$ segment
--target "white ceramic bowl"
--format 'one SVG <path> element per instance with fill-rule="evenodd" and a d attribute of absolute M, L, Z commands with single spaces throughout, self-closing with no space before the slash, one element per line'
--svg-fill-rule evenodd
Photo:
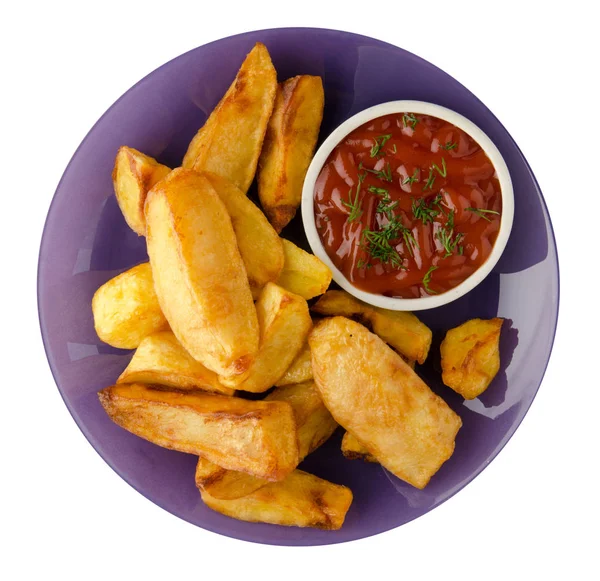
<path fill-rule="evenodd" d="M 331 269 L 334 279 L 343 289 L 363 301 L 372 305 L 388 309 L 402 311 L 414 311 L 435 308 L 451 302 L 468 293 L 486 277 L 498 261 L 507 243 L 513 223 L 514 207 L 514 197 L 512 183 L 507 166 L 500 152 L 488 136 L 470 120 L 452 110 L 429 102 L 406 100 L 401 100 L 380 104 L 361 111 L 344 122 L 331 133 L 317 151 L 308 169 L 303 186 L 301 211 L 305 232 L 312 251 Z M 356 288 L 331 261 L 322 244 L 316 228 L 314 212 L 314 190 L 316 181 L 321 170 L 334 148 L 352 131 L 371 120 L 387 115 L 404 112 L 422 114 L 442 119 L 456 126 L 472 137 L 484 151 L 494 166 L 500 183 L 502 202 L 502 211 L 500 228 L 492 251 L 486 261 L 469 277 L 457 286 L 443 293 L 419 298 L 395 298 L 367 292 Z"/>

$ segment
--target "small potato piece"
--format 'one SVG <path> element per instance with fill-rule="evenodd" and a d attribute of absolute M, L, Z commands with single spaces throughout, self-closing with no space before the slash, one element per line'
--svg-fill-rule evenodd
<path fill-rule="evenodd" d="M 307 342 L 289 367 L 285 373 L 276 383 L 277 386 L 291 385 L 308 381 L 312 379 L 312 373 L 310 349 Z"/>
<path fill-rule="evenodd" d="M 300 204 L 304 179 L 315 148 L 323 115 L 324 101 L 324 92 L 321 78 L 317 76 L 301 75 L 286 80 L 278 86 L 274 109 L 268 125 L 258 168 L 258 191 L 261 204 L 269 220 L 277 232 L 281 231 L 293 218 Z"/>
<path fill-rule="evenodd" d="M 323 403 L 314 382 L 308 382 L 304 384 L 288 386 L 274 390 L 264 401 L 283 401 L 289 403 L 292 407 L 296 421 L 299 453 L 299 462 L 326 441 L 337 428 L 337 424 Z M 195 475 L 197 487 L 215 498 L 224 499 L 233 499 L 245 496 L 266 485 L 268 481 L 244 473 L 226 470 L 200 456 L 197 466 Z"/>
<path fill-rule="evenodd" d="M 271 388 L 284 373 L 301 349 L 312 326 L 312 321 L 306 301 L 301 297 L 290 292 L 273 283 L 267 283 L 264 288 L 256 304 L 256 309 L 260 331 L 260 349 L 249 369 L 248 375 L 239 383 L 236 378 L 220 378 L 223 384 L 241 390 L 257 393 L 263 392 Z"/>
<path fill-rule="evenodd" d="M 499 342 L 503 318 L 494 318 L 489 320 L 479 319 L 472 319 L 455 328 L 448 331 L 441 345 L 441 355 L 442 377 L 443 383 L 467 399 L 474 399 L 485 391 L 498 372 L 500 367 Z"/>
<path fill-rule="evenodd" d="M 330 284 L 332 278 L 332 274 L 330 270 L 320 259 L 313 255 L 306 252 L 288 240 L 282 239 L 285 260 L 283 269 L 277 283 L 291 292 L 299 295 L 308 300 L 325 292 Z"/>
<path fill-rule="evenodd" d="M 134 232 L 141 236 L 145 235 L 145 228 L 144 205 L 147 193 L 155 184 L 166 176 L 172 169 L 159 163 L 154 159 L 130 147 L 123 146 L 118 150 L 112 175 L 114 188 L 118 204 L 127 223 Z"/>
<path fill-rule="evenodd" d="M 344 291 L 331 290 L 326 292 L 311 309 L 320 314 L 331 316 L 344 316 L 350 318 L 354 318 L 371 327 L 374 332 L 406 358 L 410 360 L 415 360 L 422 364 L 426 359 L 431 345 L 432 337 L 432 331 L 411 312 L 394 311 L 368 305 Z"/>
<path fill-rule="evenodd" d="M 217 500 L 205 492 L 201 492 L 202 499 L 208 507 L 222 514 L 240 520 L 251 522 L 259 522 L 287 526 L 310 527 L 328 530 L 338 530 L 343 524 L 347 512 L 352 502 L 352 491 L 343 485 L 337 485 L 300 470 L 295 470 L 284 481 L 269 484 L 244 497 L 233 500 Z"/>
<path fill-rule="evenodd" d="M 254 177 L 268 121 L 272 113 L 277 86 L 277 76 L 266 46 L 257 42 L 244 61 L 233 82 L 221 100 L 191 142 L 182 163 L 183 168 L 193 168 L 199 171 L 210 171 L 228 179 L 241 190 L 246 193 Z"/>
<path fill-rule="evenodd" d="M 263 213 L 243 192 L 227 179 L 210 172 L 203 172 L 210 182 L 225 205 L 230 216 L 240 253 L 245 266 L 251 289 L 260 291 L 267 282 L 276 282 L 283 268 L 284 260 L 283 248 L 281 240 Z"/>
<path fill-rule="evenodd" d="M 440 467 L 453 453 L 456 434 L 462 424 L 461 420 L 440 397 L 433 393 L 403 359 L 377 336 L 358 323 L 343 317 L 335 317 L 322 320 L 316 324 L 309 337 L 314 378 L 326 406 L 340 425 L 353 434 L 380 463 L 398 477 L 419 489 L 423 489 Z"/>
<path fill-rule="evenodd" d="M 148 252 L 153 273 L 155 290 L 164 314 L 179 342 L 197 360 L 210 370 L 227 377 L 240 376 L 247 372 L 258 350 L 259 333 L 256 313 L 246 273 L 230 218 L 225 205 L 207 178 L 194 171 L 179 168 L 174 170 L 148 193 L 145 208 Z"/>
<path fill-rule="evenodd" d="M 288 403 L 275 401 L 263 402 L 198 392 L 185 393 L 155 389 L 139 384 L 119 384 L 99 391 L 100 402 L 112 420 L 125 429 L 151 442 L 163 447 L 202 456 L 228 469 L 242 471 L 270 481 L 281 480 L 298 465 L 298 447 L 296 439 L 296 426 L 292 408 Z"/>
<path fill-rule="evenodd" d="M 233 395 L 234 391 L 224 386 L 219 382 L 216 374 L 191 357 L 178 341 L 171 331 L 163 331 L 148 336 L 143 339 L 134 354 L 129 364 L 118 379 L 116 383 L 133 383 L 156 384 L 181 389 L 200 389 L 225 395 Z"/>
<path fill-rule="evenodd" d="M 360 459 L 367 462 L 378 463 L 377 459 L 369 453 L 369 451 L 349 432 L 345 432 L 342 439 L 341 448 L 342 453 L 346 458 L 351 460 Z"/>
<path fill-rule="evenodd" d="M 138 347 L 143 338 L 158 331 L 168 328 L 168 324 L 159 304 L 154 288 L 151 268 L 149 263 L 143 263 L 124 272 L 108 281 L 97 290 L 92 299 L 92 307 L 95 329 L 100 339 L 113 347 L 124 349 L 133 349 Z"/>

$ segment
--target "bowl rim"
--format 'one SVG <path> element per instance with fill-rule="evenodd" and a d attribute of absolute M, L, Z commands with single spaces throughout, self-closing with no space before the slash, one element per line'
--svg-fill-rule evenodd
<path fill-rule="evenodd" d="M 379 104 L 360 111 L 346 120 L 333 130 L 317 150 L 308 168 L 303 185 L 301 204 L 301 213 L 304 230 L 313 253 L 329 267 L 336 283 L 346 291 L 362 301 L 377 307 L 400 311 L 416 311 L 435 308 L 449 303 L 463 296 L 482 282 L 498 262 L 508 242 L 514 218 L 514 194 L 511 176 L 504 158 L 495 144 L 475 123 L 453 110 L 431 102 L 414 100 L 396 100 Z M 491 253 L 483 264 L 472 274 L 457 286 L 443 293 L 419 298 L 396 298 L 368 292 L 355 287 L 335 265 L 325 250 L 316 228 L 314 213 L 314 186 L 321 170 L 334 148 L 353 130 L 370 121 L 382 116 L 406 112 L 433 116 L 453 124 L 473 138 L 484 151 L 494 166 L 500 183 L 502 210 L 500 228 Z"/>

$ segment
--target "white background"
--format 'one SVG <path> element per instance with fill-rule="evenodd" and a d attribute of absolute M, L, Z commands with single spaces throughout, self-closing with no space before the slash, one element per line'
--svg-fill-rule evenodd
<path fill-rule="evenodd" d="M 598 378 L 598 240 L 600 145 L 597 84 L 599 48 L 595 2 L 424 1 L 318 2 L 175 2 L 153 3 L 123 1 L 69 4 L 63 2 L 13 3 L 3 8 L 1 44 L 0 144 L 3 167 L 0 243 L 2 381 L 0 402 L 2 461 L 0 526 L 3 534 L 0 576 L 4 579 L 182 579 L 213 577 L 221 579 L 375 579 L 385 575 L 397 579 L 600 579 L 598 560 L 598 482 L 594 473 L 599 455 L 598 419 L 600 382 Z M 555 227 L 561 268 L 561 311 L 554 351 L 540 392 L 519 430 L 494 462 L 468 487 L 431 513 L 396 530 L 354 543 L 316 548 L 282 548 L 255 545 L 224 538 L 189 525 L 152 504 L 122 481 L 98 456 L 79 431 L 59 396 L 44 356 L 37 319 L 36 290 L 37 254 L 45 216 L 57 183 L 74 150 L 96 120 L 130 86 L 167 60 L 206 42 L 242 31 L 281 26 L 312 26 L 343 29 L 380 38 L 408 49 L 441 67 L 478 95 L 506 126 L 526 155 L 544 192 Z"/>

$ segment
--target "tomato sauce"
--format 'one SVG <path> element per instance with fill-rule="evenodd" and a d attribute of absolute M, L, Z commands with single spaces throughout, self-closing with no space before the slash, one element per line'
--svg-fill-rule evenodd
<path fill-rule="evenodd" d="M 443 293 L 457 286 L 477 270 L 489 256 L 499 231 L 502 207 L 500 185 L 493 165 L 483 150 L 468 134 L 451 124 L 435 117 L 408 113 L 400 113 L 380 117 L 354 130 L 333 150 L 318 177 L 314 194 L 316 227 L 326 251 L 335 265 L 356 288 L 391 297 L 414 298 Z"/>

